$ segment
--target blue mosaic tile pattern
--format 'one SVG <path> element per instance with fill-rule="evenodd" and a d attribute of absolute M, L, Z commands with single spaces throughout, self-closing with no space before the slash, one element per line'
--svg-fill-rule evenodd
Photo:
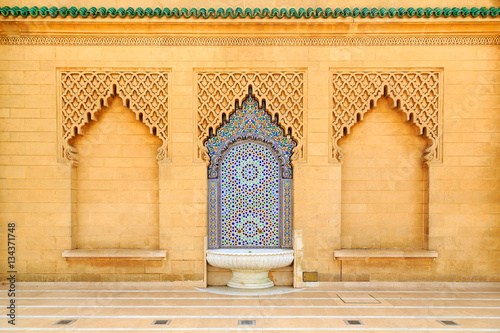
<path fill-rule="evenodd" d="M 279 164 L 277 158 L 267 147 L 251 142 L 245 142 L 234 147 L 225 155 L 221 164 L 221 236 L 221 247 L 279 247 L 280 197 L 280 187 Z"/>
<path fill-rule="evenodd" d="M 292 247 L 292 187 L 292 179 L 284 179 L 283 182 L 283 230 L 282 247 Z"/>
<path fill-rule="evenodd" d="M 208 203 L 209 225 L 208 235 L 209 241 L 209 245 L 218 244 L 218 232 L 217 223 L 218 219 L 217 210 L 218 181 L 215 179 L 209 179 L 208 190 L 209 195 L 208 199 Z"/>
<path fill-rule="evenodd" d="M 204 144 L 207 149 L 210 160 L 208 171 L 208 248 L 292 248 L 292 172 L 291 161 L 292 151 L 296 144 L 289 136 L 285 136 L 283 129 L 271 121 L 271 117 L 265 110 L 265 105 L 260 109 L 249 87 L 249 95 L 230 117 L 228 123 L 222 125 Z"/>

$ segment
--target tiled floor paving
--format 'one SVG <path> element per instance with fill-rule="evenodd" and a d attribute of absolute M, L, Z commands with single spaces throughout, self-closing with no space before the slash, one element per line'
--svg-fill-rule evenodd
<path fill-rule="evenodd" d="M 419 288 L 348 286 L 343 285 L 303 289 L 290 289 L 278 295 L 261 294 L 239 296 L 224 288 L 200 289 L 196 288 L 150 287 L 140 284 L 117 288 L 62 284 L 18 286 L 16 296 L 16 326 L 9 325 L 4 314 L 0 324 L 0 331 L 46 331 L 50 332 L 73 331 L 106 332 L 194 331 L 199 332 L 230 332 L 234 331 L 271 332 L 367 331 L 380 332 L 439 332 L 455 331 L 466 332 L 500 332 L 500 284 L 488 284 L 482 287 L 456 287 L 452 285 L 430 288 Z M 68 326 L 53 326 L 58 320 L 77 319 Z M 153 320 L 172 320 L 168 326 L 152 326 Z M 255 326 L 238 326 L 238 320 L 255 320 Z M 4 289 L 1 299 L 1 306 L 7 306 L 9 299 Z M 344 320 L 360 320 L 363 325 L 348 326 Z M 437 320 L 454 321 L 461 326 L 445 326 Z"/>

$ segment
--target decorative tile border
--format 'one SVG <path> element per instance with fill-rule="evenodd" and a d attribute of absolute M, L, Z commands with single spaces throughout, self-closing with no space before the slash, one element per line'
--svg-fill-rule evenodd
<path fill-rule="evenodd" d="M 208 179 L 208 242 L 210 248 L 215 248 L 219 245 L 218 228 L 217 222 L 218 222 L 217 198 L 218 188 L 217 189 L 218 183 L 218 179 Z"/>
<path fill-rule="evenodd" d="M 292 220 L 293 213 L 292 208 L 292 179 L 284 179 L 283 182 L 283 227 L 282 244 L 283 248 L 292 248 L 293 229 L 292 226 L 293 225 Z"/>

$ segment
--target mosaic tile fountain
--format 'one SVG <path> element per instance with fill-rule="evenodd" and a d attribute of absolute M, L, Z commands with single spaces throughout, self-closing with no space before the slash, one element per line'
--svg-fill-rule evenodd
<path fill-rule="evenodd" d="M 293 261 L 292 240 L 292 178 L 291 155 L 296 144 L 290 137 L 285 135 L 283 129 L 273 121 L 265 109 L 265 100 L 260 107 L 253 95 L 250 86 L 248 96 L 242 103 L 241 107 L 236 103 L 235 112 L 229 117 L 229 121 L 221 126 L 205 143 L 210 159 L 208 171 L 208 188 L 209 214 L 208 223 L 209 249 L 207 253 L 207 261 L 214 266 L 233 269 L 233 277 L 227 285 L 238 288 L 263 288 L 273 286 L 272 282 L 267 276 L 270 269 L 287 266 Z"/>

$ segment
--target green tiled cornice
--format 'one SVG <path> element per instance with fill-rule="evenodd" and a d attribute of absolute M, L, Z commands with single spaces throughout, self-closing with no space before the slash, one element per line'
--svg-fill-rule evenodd
<path fill-rule="evenodd" d="M 415 17 L 419 18 L 478 17 L 497 17 L 500 13 L 500 7 L 446 8 L 388 8 L 355 8 L 351 9 L 329 8 L 324 9 L 320 8 L 280 9 L 275 8 L 271 9 L 229 8 L 210 9 L 162 8 L 126 8 L 92 8 L 60 7 L 12 7 L 0 7 L 0 14 L 5 17 L 11 16 L 16 17 L 51 17 L 94 18 L 98 17 L 125 18 L 143 17 L 176 18 L 199 18 L 203 19 L 214 18 L 275 18 L 279 19 L 294 18 L 336 18 L 340 17 L 367 18 L 410 18 Z"/>

